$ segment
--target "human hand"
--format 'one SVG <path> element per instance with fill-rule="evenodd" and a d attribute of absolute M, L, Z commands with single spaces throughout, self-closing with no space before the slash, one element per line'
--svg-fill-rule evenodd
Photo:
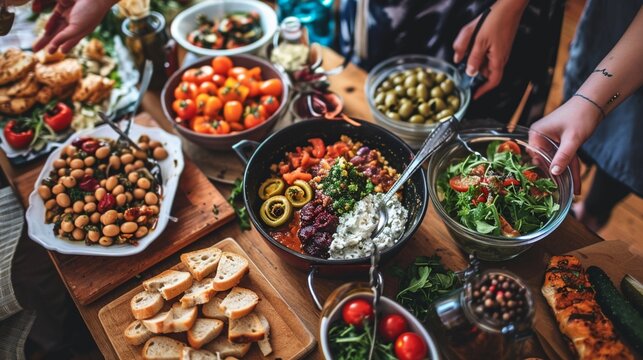
<path fill-rule="evenodd" d="M 475 76 L 480 72 L 488 80 L 475 91 L 474 101 L 497 86 L 501 81 L 505 66 L 507 62 L 523 11 L 527 4 L 526 0 L 497 0 L 478 33 L 468 59 L 465 73 L 470 76 Z M 453 44 L 454 54 L 454 60 L 456 64 L 463 60 L 470 40 L 480 16 L 479 16 L 461 29 Z"/>
<path fill-rule="evenodd" d="M 38 51 L 44 47 L 48 47 L 48 52 L 53 54 L 59 49 L 64 53 L 72 49 L 82 38 L 91 33 L 100 22 L 110 8 L 115 2 L 111 0 L 59 0 L 50 18 L 45 26 L 45 32 L 37 41 L 33 47 L 33 51 Z"/>

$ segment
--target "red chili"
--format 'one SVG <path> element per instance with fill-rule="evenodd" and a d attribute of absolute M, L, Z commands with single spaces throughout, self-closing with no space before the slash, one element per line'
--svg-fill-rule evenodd
<path fill-rule="evenodd" d="M 103 213 L 113 208 L 115 204 L 116 203 L 115 198 L 112 194 L 108 193 L 104 195 L 104 196 L 100 201 L 98 205 L 98 211 L 99 213 Z"/>
<path fill-rule="evenodd" d="M 33 139 L 34 137 L 34 130 L 31 128 L 24 125 L 20 124 L 15 120 L 10 120 L 5 126 L 3 132 L 5 138 L 8 143 L 12 148 L 19 149 L 27 148 Z"/>
<path fill-rule="evenodd" d="M 514 186 L 519 186 L 521 182 L 516 179 L 512 178 L 507 178 L 503 181 L 503 185 L 506 187 L 513 185 Z"/>
<path fill-rule="evenodd" d="M 73 113 L 70 107 L 65 104 L 66 103 L 58 102 L 54 108 L 46 113 L 43 118 L 44 122 L 56 132 L 59 132 L 68 128 L 71 124 L 73 116 Z"/>
<path fill-rule="evenodd" d="M 85 175 L 78 186 L 82 189 L 81 190 L 89 192 L 90 191 L 94 191 L 98 188 L 100 187 L 98 180 L 88 175 Z"/>

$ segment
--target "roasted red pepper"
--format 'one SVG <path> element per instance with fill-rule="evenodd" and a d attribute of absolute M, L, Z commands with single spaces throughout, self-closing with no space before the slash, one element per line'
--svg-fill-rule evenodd
<path fill-rule="evenodd" d="M 56 132 L 59 132 L 68 128 L 72 122 L 73 114 L 72 110 L 64 103 L 60 102 L 55 105 L 53 109 L 47 112 L 46 113 L 43 118 L 44 122 Z"/>
<path fill-rule="evenodd" d="M 34 132 L 33 128 L 28 127 L 24 125 L 19 124 L 16 120 L 11 120 L 5 125 L 3 133 L 6 140 L 11 147 L 17 149 L 22 149 L 27 148 L 32 141 L 34 137 Z"/>
<path fill-rule="evenodd" d="M 85 175 L 81 181 L 79 185 L 80 189 L 87 192 L 92 192 L 99 188 L 100 186 L 98 180 L 88 175 Z"/>
<path fill-rule="evenodd" d="M 83 142 L 81 146 L 82 150 L 88 154 L 93 155 L 94 155 L 95 151 L 99 148 L 99 144 L 97 141 L 93 140 L 90 140 Z"/>
<path fill-rule="evenodd" d="M 114 207 L 116 203 L 115 198 L 112 194 L 108 193 L 104 195 L 104 197 L 99 201 L 98 208 L 98 212 L 102 214 L 109 210 L 110 210 Z"/>

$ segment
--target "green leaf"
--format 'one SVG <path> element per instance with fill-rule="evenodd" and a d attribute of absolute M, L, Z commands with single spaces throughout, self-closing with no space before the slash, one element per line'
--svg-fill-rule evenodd
<path fill-rule="evenodd" d="M 482 234 L 488 234 L 492 232 L 492 231 L 496 229 L 496 226 L 492 225 L 480 220 L 475 221 L 476 227 L 476 231 Z"/>

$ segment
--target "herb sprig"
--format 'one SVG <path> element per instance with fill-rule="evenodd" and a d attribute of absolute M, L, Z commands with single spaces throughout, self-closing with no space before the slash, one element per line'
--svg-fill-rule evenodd
<path fill-rule="evenodd" d="M 241 229 L 244 230 L 250 230 L 251 228 L 248 211 L 245 206 L 241 204 L 243 200 L 243 183 L 241 179 L 235 179 L 234 186 L 228 198 L 228 201 L 233 208 L 237 217 L 237 220 Z"/>
<path fill-rule="evenodd" d="M 363 329 L 358 329 L 352 325 L 345 324 L 342 322 L 330 328 L 329 335 L 329 342 L 334 358 L 340 360 L 367 359 L 369 354 L 370 346 L 373 340 L 373 325 L 368 322 L 365 322 Z M 393 360 L 398 359 L 394 356 L 393 343 L 384 344 L 376 339 L 374 354 L 374 358 L 380 360 Z"/>

